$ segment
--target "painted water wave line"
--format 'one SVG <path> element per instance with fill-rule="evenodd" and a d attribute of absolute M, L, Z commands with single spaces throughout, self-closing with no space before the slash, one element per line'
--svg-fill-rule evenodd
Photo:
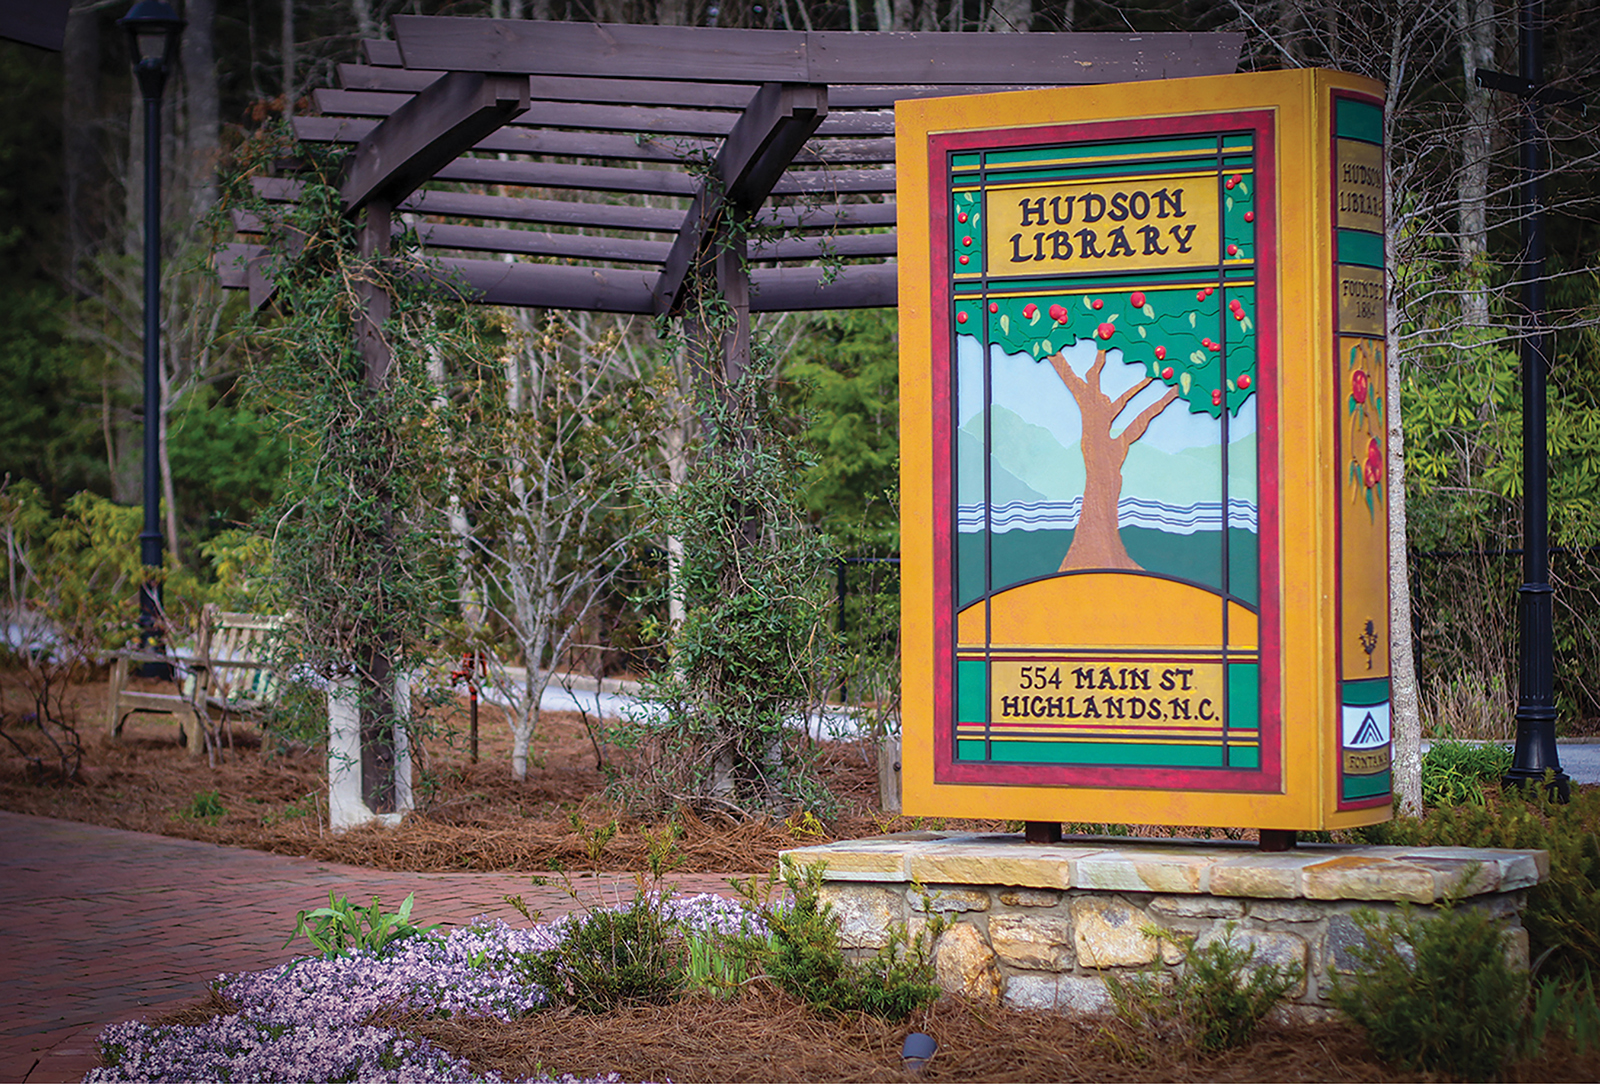
<path fill-rule="evenodd" d="M 1221 501 L 1205 501 L 1179 505 L 1137 497 L 1122 497 L 1118 503 L 1118 527 L 1142 527 L 1179 535 L 1221 530 L 1224 526 Z M 988 529 L 994 532 L 1076 529 L 1081 516 L 1083 499 L 1081 495 L 1069 500 L 1012 501 L 993 505 Z M 1242 498 L 1229 498 L 1227 527 L 1258 531 L 1257 508 L 1255 502 Z M 958 530 L 964 534 L 984 531 L 986 505 L 980 502 L 958 506 Z"/>

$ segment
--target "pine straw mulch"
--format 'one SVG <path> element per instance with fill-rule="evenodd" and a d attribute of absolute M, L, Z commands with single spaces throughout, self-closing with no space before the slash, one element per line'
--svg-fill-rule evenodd
<path fill-rule="evenodd" d="M 66 785 L 39 776 L 7 744 L 0 744 L 0 809 L 394 871 L 540 871 L 563 867 L 633 872 L 644 868 L 652 837 L 664 827 L 632 816 L 603 796 L 607 781 L 577 713 L 545 712 L 534 740 L 527 780 L 511 778 L 509 732 L 496 707 L 480 705 L 480 762 L 473 764 L 468 756 L 466 705 L 460 702 L 445 714 L 440 735 L 426 744 L 419 810 L 396 829 L 327 834 L 324 766 L 320 749 L 263 751 L 260 734 L 248 726 L 234 731 L 214 767 L 203 757 L 191 759 L 177 743 L 177 724 L 167 716 L 133 715 L 126 720 L 121 741 L 109 741 L 104 724 L 106 683 L 71 688 L 67 707 L 76 717 L 85 752 L 80 778 Z M 802 815 L 785 821 L 679 810 L 671 819 L 679 831 L 676 869 L 691 873 L 748 873 L 771 869 L 781 849 L 911 827 L 912 821 L 877 814 L 876 770 L 859 744 L 822 743 L 816 748 L 822 780 L 840 803 L 837 815 L 824 822 Z M 214 792 L 226 813 L 209 821 L 187 816 L 197 796 Z M 615 823 L 619 829 L 594 864 L 585 834 Z M 7 732 L 27 746 L 43 748 L 36 731 L 10 724 Z"/>
<path fill-rule="evenodd" d="M 594 1016 L 558 1009 L 507 1022 L 491 1019 L 427 1019 L 417 1014 L 380 1014 L 369 1023 L 399 1027 L 471 1061 L 475 1071 L 514 1080 L 538 1074 L 592 1076 L 615 1072 L 627 1081 L 883 1081 L 1333 1081 L 1393 1081 L 1449 1079 L 1398 1071 L 1379 1062 L 1358 1033 L 1346 1025 L 1266 1023 L 1248 1045 L 1209 1056 L 1178 1045 L 1149 1045 L 1121 1020 L 1025 1012 L 946 997 L 899 1025 L 863 1016 L 836 1019 L 822 1015 L 769 984 L 753 984 L 732 1000 L 694 997 L 666 1006 L 638 1005 Z M 1540 1057 L 1511 1063 L 1502 1078 L 1508 1081 L 1583 1081 L 1600 1079 L 1600 1049 L 1579 1055 L 1563 1040 L 1551 1038 Z M 213 991 L 204 998 L 152 1019 L 154 1024 L 193 1026 L 238 1008 Z M 914 1030 L 934 1036 L 940 1047 L 923 1074 L 906 1073 L 899 1057 L 904 1037 Z"/>
<path fill-rule="evenodd" d="M 335 836 L 325 832 L 325 770 L 320 749 L 263 749 L 261 735 L 250 727 L 233 729 L 214 767 L 205 757 L 190 758 L 177 743 L 178 726 L 169 716 L 133 715 L 126 720 L 121 740 L 112 742 L 105 733 L 106 682 L 69 688 L 65 708 L 76 719 L 85 754 L 79 777 L 66 785 L 39 775 L 7 743 L 0 743 L 0 809 L 398 872 L 535 872 L 561 868 L 639 871 L 664 825 L 635 817 L 604 797 L 607 776 L 599 769 L 589 734 L 577 713 L 545 712 L 534 738 L 526 781 L 510 777 L 510 732 L 494 706 L 480 705 L 480 760 L 472 764 L 467 751 L 467 705 L 461 701 L 444 711 L 437 736 L 425 742 L 419 810 L 398 828 L 358 830 Z M 684 873 L 745 873 L 770 871 L 782 849 L 917 828 L 1006 830 L 1001 821 L 913 820 L 879 812 L 875 760 L 860 742 L 822 742 L 814 748 L 821 780 L 837 804 L 825 821 L 804 813 L 780 820 L 678 810 L 669 819 L 679 832 L 674 867 Z M 37 731 L 12 723 L 21 707 L 16 684 L 0 673 L 0 694 L 9 710 L 7 732 L 26 746 L 44 750 Z M 214 793 L 226 813 L 206 821 L 187 816 L 197 797 Z M 585 836 L 614 823 L 618 828 L 595 864 Z M 1133 834 L 1207 836 L 1211 830 L 1140 827 Z"/>

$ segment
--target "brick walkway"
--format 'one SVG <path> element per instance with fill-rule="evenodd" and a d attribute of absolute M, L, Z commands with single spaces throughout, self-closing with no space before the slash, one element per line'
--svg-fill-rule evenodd
<path fill-rule="evenodd" d="M 287 960 L 305 946 L 284 947 L 298 911 L 325 903 L 330 890 L 363 904 L 376 894 L 390 911 L 415 891 L 414 918 L 425 923 L 462 926 L 480 914 L 523 922 L 502 897 L 515 893 L 549 917 L 577 907 L 558 885 L 535 888 L 526 874 L 423 874 L 386 872 L 37 817 L 0 812 L 0 908 L 7 930 L 0 948 L 0 1081 L 76 1081 L 97 1064 L 96 1037 L 106 1024 L 151 1014 L 196 998 L 219 972 L 264 969 Z M 634 883 L 629 875 L 574 878 L 583 897 L 631 898 Z M 725 875 L 675 875 L 668 878 L 681 892 L 714 891 L 732 895 Z"/>

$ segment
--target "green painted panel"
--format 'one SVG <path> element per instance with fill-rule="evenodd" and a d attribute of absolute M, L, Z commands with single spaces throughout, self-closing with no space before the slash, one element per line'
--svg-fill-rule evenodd
<path fill-rule="evenodd" d="M 972 761 L 981 762 L 985 760 L 985 742 L 976 740 L 965 740 L 956 742 L 956 759 L 963 761 Z"/>
<path fill-rule="evenodd" d="M 1228 751 L 1228 767 L 1237 770 L 1260 770 L 1260 750 L 1258 746 L 1245 746 L 1243 747 L 1230 747 Z"/>
<path fill-rule="evenodd" d="M 1228 687 L 1227 726 L 1232 727 L 1254 728 L 1259 725 L 1259 665 L 1234 663 L 1228 666 Z"/>
<path fill-rule="evenodd" d="M 1201 136 L 1165 139 L 1132 141 L 1128 143 L 1073 146 L 1070 151 L 1075 155 L 1093 155 L 1107 157 L 1134 157 L 1153 154 L 1184 153 L 1203 154 L 1215 152 L 1217 145 L 1215 136 Z M 991 168 L 1003 165 L 1055 160 L 1065 156 L 1067 149 L 1058 145 L 1054 146 L 989 151 L 985 162 Z"/>
<path fill-rule="evenodd" d="M 1338 230 L 1337 235 L 1338 262 L 1380 268 L 1384 267 L 1384 250 L 1383 235 L 1353 230 Z"/>
<path fill-rule="evenodd" d="M 1381 678 L 1358 681 L 1345 681 L 1342 686 L 1342 703 L 1351 706 L 1372 706 L 1386 703 L 1390 698 L 1390 684 L 1388 678 Z"/>
<path fill-rule="evenodd" d="M 969 152 L 952 155 L 951 162 L 953 169 L 978 169 L 982 163 L 981 155 L 976 152 Z"/>
<path fill-rule="evenodd" d="M 1348 801 L 1355 801 L 1387 795 L 1392 792 L 1391 773 L 1386 771 L 1372 776 L 1344 776 L 1342 780 L 1342 797 Z"/>
<path fill-rule="evenodd" d="M 1071 764 L 1094 765 L 1126 765 L 1138 767 L 1167 767 L 1222 768 L 1222 751 L 1221 746 L 1205 746 L 1103 743 L 1061 743 L 1018 741 L 997 741 L 992 743 L 992 760 L 997 763 Z"/>
<path fill-rule="evenodd" d="M 1337 137 L 1355 139 L 1381 145 L 1383 141 L 1382 108 L 1367 103 L 1346 99 L 1339 99 L 1336 104 L 1335 117 L 1335 129 Z"/>
<path fill-rule="evenodd" d="M 956 665 L 957 673 L 957 722 L 982 723 L 986 721 L 987 686 L 987 665 L 982 661 L 958 661 Z"/>

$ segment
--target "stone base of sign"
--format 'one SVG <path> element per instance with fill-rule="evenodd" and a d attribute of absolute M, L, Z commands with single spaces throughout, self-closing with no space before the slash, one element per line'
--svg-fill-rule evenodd
<path fill-rule="evenodd" d="M 1024 1008 L 1092 1012 L 1110 1009 L 1106 973 L 1176 965 L 1180 953 L 1172 942 L 1149 934 L 1152 927 L 1194 936 L 1203 944 L 1223 936 L 1232 923 L 1234 943 L 1249 944 L 1262 962 L 1301 965 L 1306 977 L 1292 994 L 1291 1014 L 1307 1020 L 1328 1016 L 1331 975 L 1352 970 L 1351 948 L 1363 939 L 1352 914 L 1365 907 L 1384 914 L 1411 903 L 1422 917 L 1447 896 L 1462 897 L 1460 906 L 1486 909 L 1504 924 L 1511 960 L 1526 969 L 1529 941 L 1520 919 L 1526 891 L 1549 874 L 1544 851 L 1455 848 L 1415 848 L 1304 844 L 1288 852 L 1264 853 L 1249 843 L 1072 836 L 1050 845 L 1027 844 L 1020 835 L 912 832 L 787 851 L 786 856 L 801 864 L 826 863 L 823 895 L 841 918 L 841 936 L 848 949 L 863 954 L 885 945 L 891 924 L 904 922 L 914 934 L 932 910 L 953 920 L 934 946 L 939 983 L 950 992 Z"/>

